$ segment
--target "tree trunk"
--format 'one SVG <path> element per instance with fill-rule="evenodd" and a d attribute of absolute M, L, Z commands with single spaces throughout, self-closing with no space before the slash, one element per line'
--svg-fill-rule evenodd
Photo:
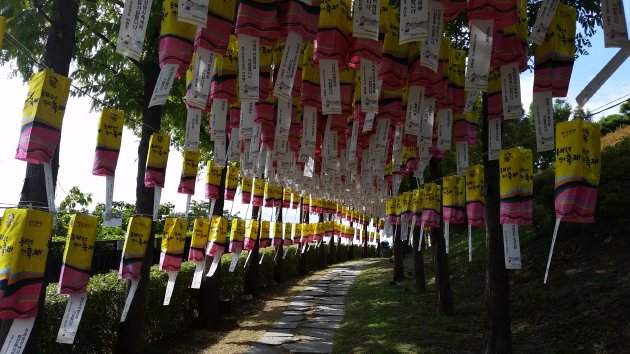
<path fill-rule="evenodd" d="M 158 64 L 154 62 L 148 62 L 144 64 L 143 73 L 145 81 L 144 85 L 142 129 L 141 137 L 138 148 L 138 158 L 136 188 L 136 213 L 140 215 L 153 215 L 154 188 L 147 188 L 143 185 L 150 138 L 151 134 L 161 129 L 161 122 L 162 106 L 148 107 L 149 102 L 160 71 Z M 137 353 L 143 349 L 145 341 L 146 313 L 146 306 L 148 295 L 148 286 L 150 270 L 153 263 L 155 222 L 153 223 L 150 237 L 141 268 L 141 277 L 127 316 L 126 321 L 120 324 L 117 337 L 116 353 Z M 127 281 L 127 292 L 130 287 L 132 281 Z"/>
<path fill-rule="evenodd" d="M 445 240 L 441 228 L 431 228 L 431 236 L 434 243 L 434 249 L 433 253 L 435 272 L 437 313 L 440 315 L 453 315 L 454 311 L 453 299 L 449 276 L 448 259 L 446 252 Z M 442 186 L 442 176 L 441 161 L 434 158 L 430 160 L 431 177 L 438 185 Z M 441 210 L 439 214 L 441 224 Z"/>
<path fill-rule="evenodd" d="M 202 327 L 207 328 L 212 328 L 217 326 L 220 321 L 220 287 L 222 272 L 221 265 L 211 277 L 204 276 L 198 293 L 199 313 L 199 320 Z M 223 168 L 218 193 L 219 198 L 216 200 L 213 212 L 213 216 L 223 216 L 224 204 L 224 197 L 226 174 L 227 168 Z M 205 270 L 209 269 L 215 257 L 205 257 Z"/>
<path fill-rule="evenodd" d="M 323 240 L 324 235 L 322 235 L 322 241 L 320 242 L 319 253 L 319 269 L 324 269 L 327 267 L 328 261 L 328 255 L 325 250 L 324 243 L 324 238 Z M 324 223 L 324 215 L 322 212 L 318 217 L 318 222 L 322 223 L 323 221 Z M 333 247 L 329 247 L 329 252 L 331 248 Z"/>
<path fill-rule="evenodd" d="M 54 72 L 65 76 L 69 76 L 69 69 L 75 45 L 75 34 L 80 2 L 79 0 L 68 3 L 62 0 L 55 0 L 52 6 L 51 18 L 53 22 L 48 33 L 44 58 L 44 64 Z M 19 203 L 19 207 L 33 206 L 47 209 L 48 205 L 43 165 L 27 163 L 25 176 Z M 38 301 L 38 315 L 35 321 L 33 329 L 25 346 L 24 353 L 37 353 L 38 340 L 41 329 L 41 320 L 45 312 L 45 290 L 48 284 L 45 279 L 49 278 L 45 275 Z M 53 186 L 56 186 L 59 164 L 59 156 L 60 146 L 59 140 L 51 162 Z M 0 337 L 3 343 L 13 322 L 9 320 L 0 320 Z M 51 271 L 47 266 L 46 273 Z"/>
<path fill-rule="evenodd" d="M 499 160 L 488 161 L 488 124 L 487 119 L 488 107 L 487 94 L 483 94 L 482 132 L 483 158 L 485 167 L 486 203 L 486 270 L 484 300 L 483 331 L 483 353 L 512 353 L 508 271 L 505 269 L 502 232 L 502 228 L 499 222 L 500 209 L 499 170 Z"/>
<path fill-rule="evenodd" d="M 274 279 L 277 284 L 280 284 L 284 282 L 284 273 L 283 269 L 284 265 L 283 256 L 284 246 L 283 248 L 284 238 L 283 234 L 280 245 L 277 249 L 275 258 L 276 258 L 275 262 L 274 271 Z M 283 219 L 282 206 L 279 206 L 276 211 L 278 214 L 275 221 L 282 223 Z"/>
<path fill-rule="evenodd" d="M 258 295 L 259 287 L 259 249 L 260 229 L 259 227 L 258 233 L 259 235 L 255 243 L 255 248 L 248 252 L 252 252 L 249 261 L 248 267 L 246 271 L 244 283 L 244 294 L 249 294 L 255 297 Z M 252 219 L 257 219 L 259 214 L 260 206 L 253 206 L 252 211 Z M 253 199 L 253 192 L 252 197 Z"/>
<path fill-rule="evenodd" d="M 393 249 L 394 259 L 394 266 L 393 281 L 395 282 L 404 280 L 403 246 L 403 242 L 401 239 L 401 226 L 396 224 L 395 229 L 395 233 Z"/>
<path fill-rule="evenodd" d="M 299 256 L 299 276 L 303 276 L 307 275 L 309 271 L 308 266 L 308 259 L 305 252 L 303 254 L 302 249 L 306 247 L 308 243 L 303 243 L 298 246 Z M 303 207 L 303 196 L 299 205 L 300 211 L 300 222 L 305 224 L 310 222 L 310 213 L 304 212 Z"/>
<path fill-rule="evenodd" d="M 363 234 L 362 245 L 362 257 L 367 259 L 368 255 L 368 249 L 369 251 L 368 242 L 368 232 L 367 230 L 368 222 L 364 222 L 362 225 Z"/>
<path fill-rule="evenodd" d="M 414 230 L 413 229 L 414 237 L 413 243 L 414 265 L 415 289 L 417 293 L 426 291 L 426 285 L 424 269 L 424 262 L 423 251 L 418 250 L 419 246 L 423 241 L 420 236 L 420 227 L 413 226 Z"/>

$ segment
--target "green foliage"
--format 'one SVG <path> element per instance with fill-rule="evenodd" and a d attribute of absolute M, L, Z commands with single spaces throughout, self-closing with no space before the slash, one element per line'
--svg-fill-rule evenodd
<path fill-rule="evenodd" d="M 66 197 L 61 202 L 57 210 L 59 214 L 56 220 L 54 227 L 53 234 L 57 238 L 62 237 L 64 240 L 67 235 L 68 227 L 71 218 L 71 214 L 78 213 L 87 213 L 88 211 L 87 207 L 92 203 L 93 198 L 91 193 L 82 193 L 78 186 L 73 186 L 69 191 Z"/>
<path fill-rule="evenodd" d="M 601 119 L 597 122 L 600 123 L 602 136 L 604 136 L 614 131 L 621 126 L 630 125 L 630 115 L 618 114 L 612 114 Z"/>

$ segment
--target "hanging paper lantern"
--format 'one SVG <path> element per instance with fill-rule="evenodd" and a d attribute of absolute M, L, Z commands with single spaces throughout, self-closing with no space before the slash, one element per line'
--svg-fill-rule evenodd
<path fill-rule="evenodd" d="M 424 194 L 424 189 L 416 189 L 412 191 L 412 205 L 411 209 L 414 214 L 413 216 L 416 222 L 412 222 L 412 226 L 421 226 L 421 219 L 423 210 Z"/>
<path fill-rule="evenodd" d="M 120 265 L 119 274 L 119 279 L 139 280 L 141 276 L 140 270 L 142 263 L 150 237 L 151 233 L 152 222 L 151 218 L 140 216 L 134 216 L 129 219 L 127 233 L 123 249 L 122 257 Z"/>
<path fill-rule="evenodd" d="M 206 247 L 208 243 L 208 239 L 210 230 L 210 220 L 205 218 L 196 218 L 194 222 L 191 241 L 189 251 L 188 260 L 195 262 L 200 262 L 204 260 L 204 256 Z"/>
<path fill-rule="evenodd" d="M 535 47 L 534 93 L 539 92 L 552 91 L 552 97 L 566 97 L 575 58 L 576 15 L 576 9 L 558 2 L 556 10 L 543 44 Z"/>
<path fill-rule="evenodd" d="M 293 192 L 291 198 L 291 209 L 297 209 L 299 205 L 300 199 L 300 194 L 297 192 Z"/>
<path fill-rule="evenodd" d="M 219 99 L 225 99 L 229 103 L 234 103 L 238 101 L 237 88 L 238 82 L 237 78 L 238 68 L 238 44 L 236 36 L 230 36 L 228 47 L 224 55 L 218 55 L 215 62 L 215 73 L 212 79 L 210 96 L 209 97 L 210 100 Z M 208 106 L 212 106 L 211 102 L 209 102 Z"/>
<path fill-rule="evenodd" d="M 490 68 L 488 79 L 487 93 L 488 101 L 488 110 L 487 119 L 490 120 L 499 119 L 503 119 L 503 106 L 502 89 L 502 85 L 500 71 Z"/>
<path fill-rule="evenodd" d="M 33 209 L 6 209 L 0 224 L 0 235 L 2 239 L 2 252 L 0 256 L 0 268 L 2 272 L 0 279 L 0 319 L 23 319 L 35 317 L 38 310 L 38 300 L 43 280 L 48 252 L 48 242 L 51 234 L 53 214 Z"/>
<path fill-rule="evenodd" d="M 266 182 L 264 188 L 264 207 L 273 207 L 274 205 L 274 194 L 273 196 L 274 190 L 274 186 L 273 186 L 268 182 Z"/>
<path fill-rule="evenodd" d="M 265 193 L 264 192 L 266 187 L 266 183 L 264 179 L 258 178 L 257 177 L 254 181 L 253 188 L 253 199 L 252 204 L 255 206 L 263 206 L 263 198 Z"/>
<path fill-rule="evenodd" d="M 186 219 L 173 218 L 169 217 L 165 219 L 164 230 L 162 237 L 159 269 L 162 270 L 177 272 L 180 270 L 184 251 L 184 244 L 186 239 L 187 223 Z"/>
<path fill-rule="evenodd" d="M 348 39 L 352 32 L 351 0 L 323 0 L 320 4 L 320 14 L 317 34 L 314 47 L 314 60 L 316 63 L 320 60 L 325 59 L 337 60 L 339 68 L 345 68 L 347 59 Z"/>
<path fill-rule="evenodd" d="M 272 221 L 270 225 L 270 230 L 271 246 L 276 247 L 280 247 L 283 243 L 283 223 L 281 222 L 276 221 Z"/>
<path fill-rule="evenodd" d="M 249 204 L 251 201 L 252 194 L 253 182 L 252 178 L 242 177 L 240 182 L 241 192 L 241 203 L 244 204 Z"/>
<path fill-rule="evenodd" d="M 443 178 L 442 203 L 442 209 L 444 221 L 446 223 L 459 224 L 464 223 L 465 219 L 464 206 L 465 208 L 465 178 L 457 176 L 448 176 Z"/>
<path fill-rule="evenodd" d="M 499 155 L 500 177 L 500 223 L 505 224 L 528 225 L 532 225 L 533 199 L 533 166 L 531 149 L 513 148 L 511 149 L 501 150 Z"/>
<path fill-rule="evenodd" d="M 442 194 L 440 186 L 434 183 L 427 183 L 424 185 L 423 202 L 423 209 L 421 219 L 421 225 L 425 227 L 438 228 L 440 227 L 440 216 L 441 196 Z"/>
<path fill-rule="evenodd" d="M 244 246 L 245 237 L 246 229 L 246 224 L 245 220 L 236 218 L 232 220 L 230 238 L 229 251 L 233 253 L 240 253 Z"/>
<path fill-rule="evenodd" d="M 290 236 L 293 240 L 293 244 L 299 245 L 301 243 L 302 237 L 302 224 L 291 224 Z"/>
<path fill-rule="evenodd" d="M 29 91 L 24 105 L 21 126 L 21 133 L 15 158 L 24 161 L 36 164 L 50 163 L 59 142 L 63 118 L 65 111 L 71 82 L 70 78 L 54 73 L 50 69 L 46 69 L 33 75 L 29 82 Z"/>
<path fill-rule="evenodd" d="M 467 4 L 467 13 L 469 22 L 475 20 L 492 20 L 495 22 L 494 27 L 496 29 L 500 29 L 517 24 L 518 20 L 517 13 L 517 0 L 470 0 Z"/>
<path fill-rule="evenodd" d="M 455 142 L 463 141 L 467 142 L 468 146 L 476 145 L 477 137 L 477 115 L 474 111 L 470 113 L 459 113 L 454 115 L 453 133 Z"/>
<path fill-rule="evenodd" d="M 169 135 L 163 133 L 155 132 L 150 137 L 147 161 L 144 179 L 144 186 L 147 188 L 157 187 L 164 188 L 165 174 L 167 166 L 170 143 L 170 139 Z"/>
<path fill-rule="evenodd" d="M 244 248 L 246 250 L 254 250 L 256 241 L 258 239 L 259 223 L 257 220 L 247 220 L 245 225 Z"/>
<path fill-rule="evenodd" d="M 277 9 L 278 7 L 278 0 L 240 0 L 238 8 L 238 12 L 235 24 L 234 31 L 236 35 L 245 35 L 259 38 L 262 45 L 270 45 L 275 44 L 279 35 L 279 22 Z"/>
<path fill-rule="evenodd" d="M 521 71 L 523 71 L 527 68 L 528 50 L 528 35 L 527 12 L 527 0 L 516 0 L 517 10 L 517 23 L 503 28 L 494 28 L 493 43 L 491 62 L 491 67 L 498 69 L 503 65 L 514 63 L 518 63 Z"/>
<path fill-rule="evenodd" d="M 193 195 L 195 192 L 195 186 L 198 169 L 199 159 L 199 152 L 195 151 L 184 151 L 184 155 L 182 171 L 178 188 L 178 193 Z"/>
<path fill-rule="evenodd" d="M 195 47 L 200 47 L 215 53 L 222 55 L 226 52 L 229 41 L 233 21 L 236 10 L 236 0 L 223 0 L 221 1 L 209 1 L 208 8 L 207 24 L 205 28 L 198 27 L 196 32 L 195 41 Z"/>
<path fill-rule="evenodd" d="M 124 119 L 124 111 L 108 108 L 104 108 L 99 119 L 97 139 L 96 149 L 92 174 L 99 176 L 114 176 L 117 164 L 122 138 Z"/>
<path fill-rule="evenodd" d="M 483 194 L 484 186 L 484 169 L 483 165 L 474 165 L 466 168 L 466 213 L 469 226 L 485 226 L 485 198 Z"/>
<path fill-rule="evenodd" d="M 223 217 L 213 217 L 211 223 L 208 246 L 206 251 L 206 255 L 210 257 L 220 257 L 224 252 L 227 233 L 227 219 Z"/>
<path fill-rule="evenodd" d="M 319 113 L 321 110 L 320 78 L 319 69 L 315 66 L 315 62 L 313 60 L 313 55 L 314 47 L 313 42 L 307 41 L 304 45 L 302 56 L 302 71 L 301 94 L 301 101 L 303 106 L 308 106 L 315 107 Z"/>
<path fill-rule="evenodd" d="M 460 12 L 466 8 L 466 2 L 459 0 L 435 0 L 438 2 L 443 4 L 443 18 L 444 22 L 450 22 L 456 20 L 459 16 Z"/>
<path fill-rule="evenodd" d="M 557 123 L 555 171 L 555 203 L 556 219 L 567 222 L 584 223 L 594 223 L 597 194 L 597 189 L 600 180 L 601 160 L 601 145 L 600 128 L 598 124 L 588 122 L 580 120 L 575 120 L 568 122 Z"/>
<path fill-rule="evenodd" d="M 226 173 L 226 178 L 224 198 L 229 201 L 234 201 L 234 197 L 236 193 L 236 190 L 238 186 L 238 181 L 240 169 L 234 166 L 228 166 Z"/>
<path fill-rule="evenodd" d="M 219 188 L 221 183 L 222 169 L 220 166 L 215 164 L 213 160 L 208 160 L 207 165 L 206 186 L 205 195 L 206 199 L 215 200 L 219 198 Z"/>
<path fill-rule="evenodd" d="M 306 213 L 310 213 L 311 211 L 311 198 L 305 195 L 302 198 L 302 211 Z"/>
<path fill-rule="evenodd" d="M 290 188 L 284 188 L 282 194 L 282 208 L 287 209 L 291 207 L 291 199 L 292 193 Z"/>
<path fill-rule="evenodd" d="M 186 23 L 178 21 L 178 0 L 165 0 L 163 3 L 163 16 L 160 29 L 159 48 L 159 57 L 160 67 L 166 64 L 178 64 L 177 78 L 185 73 L 189 66 L 192 58 L 193 48 L 193 42 L 195 38 L 196 30 L 196 26 Z"/>
<path fill-rule="evenodd" d="M 466 51 L 452 48 L 450 51 L 450 63 L 448 73 L 448 86 L 449 94 L 452 98 L 453 107 L 453 113 L 458 114 L 463 112 L 465 104 L 465 80 L 466 58 Z"/>
<path fill-rule="evenodd" d="M 59 294 L 81 294 L 86 292 L 86 288 L 90 278 L 90 273 L 98 223 L 98 217 L 85 214 L 73 214 L 70 220 L 59 281 L 58 286 L 58 290 Z"/>
<path fill-rule="evenodd" d="M 259 248 L 263 248 L 267 247 L 271 244 L 270 233 L 270 229 L 271 225 L 270 221 L 262 221 L 260 224 L 260 241 Z"/>

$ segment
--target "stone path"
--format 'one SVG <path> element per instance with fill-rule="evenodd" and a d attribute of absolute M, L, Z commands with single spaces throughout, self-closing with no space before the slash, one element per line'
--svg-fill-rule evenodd
<path fill-rule="evenodd" d="M 344 300 L 348 290 L 360 272 L 375 261 L 358 261 L 351 264 L 336 266 L 330 272 L 314 282 L 301 293 L 294 298 L 284 310 L 280 319 L 247 352 L 251 354 L 292 353 L 331 353 L 333 348 L 332 342 L 336 331 L 342 324 L 345 313 Z"/>

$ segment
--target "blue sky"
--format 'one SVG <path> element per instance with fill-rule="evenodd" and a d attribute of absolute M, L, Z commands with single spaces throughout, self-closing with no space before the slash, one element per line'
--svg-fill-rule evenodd
<path fill-rule="evenodd" d="M 103 201 L 105 192 L 105 182 L 103 177 L 96 177 L 91 174 L 98 114 L 90 111 L 89 98 L 70 98 L 65 115 L 61 146 L 61 157 L 57 198 L 57 205 L 73 185 L 79 186 L 82 191 L 94 194 L 95 201 Z M 19 136 L 22 105 L 28 89 L 20 78 L 9 78 L 10 66 L 0 66 L 0 107 L 2 107 L 3 127 L 0 132 L 0 175 L 0 206 L 17 203 L 24 176 L 26 163 L 14 159 L 15 150 Z M 596 34 L 591 40 L 593 47 L 589 49 L 590 55 L 579 58 L 575 64 L 567 98 L 571 104 L 575 106 L 575 97 L 619 49 L 615 48 L 604 48 L 602 30 L 598 29 Z M 133 203 L 135 199 L 135 187 L 136 159 L 138 139 L 127 129 L 123 136 L 123 142 L 117 172 L 114 199 Z M 590 101 L 584 108 L 591 109 L 599 107 L 630 92 L 630 60 L 627 60 Z M 162 200 L 174 203 L 177 211 L 183 211 L 186 197 L 176 192 L 181 170 L 182 159 L 179 152 L 172 150 L 169 157 L 165 188 L 162 195 Z M 533 73 L 526 72 L 521 75 L 522 102 L 526 108 L 531 103 L 532 95 Z M 200 200 L 204 198 L 204 175 L 198 178 L 196 193 L 193 199 Z M 618 107 L 597 116 L 598 117 L 618 112 Z M 626 12 L 630 11 L 630 0 L 623 0 Z M 229 202 L 226 208 L 230 208 Z"/>

